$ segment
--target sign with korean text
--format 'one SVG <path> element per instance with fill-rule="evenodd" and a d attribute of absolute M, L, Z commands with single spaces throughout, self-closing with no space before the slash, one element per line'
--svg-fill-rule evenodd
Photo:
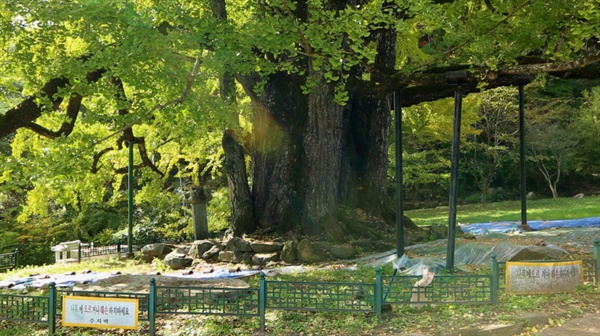
<path fill-rule="evenodd" d="M 62 301 L 62 326 L 68 326 L 102 328 L 111 328 L 138 329 L 139 300 L 126 298 L 106 298 L 79 296 L 63 296 Z"/>
<path fill-rule="evenodd" d="M 582 260 L 575 261 L 547 262 L 506 262 L 506 291 L 515 294 L 538 294 L 571 292 L 583 282 Z"/>

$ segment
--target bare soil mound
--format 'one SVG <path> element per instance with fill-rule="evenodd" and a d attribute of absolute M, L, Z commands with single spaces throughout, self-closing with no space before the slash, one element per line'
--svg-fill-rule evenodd
<path fill-rule="evenodd" d="M 238 279 L 201 279 L 185 277 L 158 275 L 118 275 L 109 278 L 86 284 L 76 284 L 72 289 L 76 291 L 92 291 L 115 292 L 140 293 L 148 293 L 150 285 L 150 280 L 154 278 L 157 286 L 178 287 L 194 287 L 217 288 L 248 288 L 249 286 L 245 281 Z"/>

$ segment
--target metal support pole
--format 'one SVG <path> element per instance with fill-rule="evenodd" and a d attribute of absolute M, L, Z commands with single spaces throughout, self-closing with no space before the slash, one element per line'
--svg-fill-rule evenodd
<path fill-rule="evenodd" d="M 448 236 L 446 264 L 447 270 L 452 271 L 454 268 L 455 236 L 458 189 L 458 167 L 460 151 L 461 118 L 462 100 L 462 91 L 459 86 L 455 91 L 454 118 L 452 146 L 451 169 L 450 191 L 449 202 L 449 213 Z"/>
<path fill-rule="evenodd" d="M 134 257 L 132 244 L 133 238 L 133 191 L 133 141 L 129 141 L 128 144 L 129 153 L 128 174 L 128 235 L 127 239 L 128 247 L 127 257 L 130 258 Z"/>
<path fill-rule="evenodd" d="M 498 263 L 497 258 L 495 254 L 491 254 L 491 270 L 490 293 L 490 300 L 493 305 L 497 304 L 498 299 L 499 283 L 499 274 Z"/>
<path fill-rule="evenodd" d="M 393 101 L 395 125 L 395 160 L 396 166 L 395 170 L 396 184 L 396 223 L 397 229 L 396 233 L 397 251 L 397 258 L 401 258 L 403 256 L 405 247 L 404 242 L 404 205 L 403 200 L 404 200 L 403 177 L 403 163 L 402 152 L 403 148 L 402 135 L 402 117 L 400 93 L 394 92 L 393 97 Z"/>
<path fill-rule="evenodd" d="M 527 213 L 526 196 L 527 192 L 526 183 L 526 169 L 525 146 L 525 126 L 524 103 L 524 85 L 522 84 L 518 86 L 519 98 L 519 141 L 520 151 L 519 155 L 520 165 L 520 179 L 521 213 L 521 228 L 526 230 L 530 230 L 527 221 Z"/>
<path fill-rule="evenodd" d="M 56 331 L 56 308 L 57 304 L 56 299 L 56 285 L 54 282 L 50 282 L 48 288 L 49 292 L 48 297 L 48 317 L 49 335 L 51 336 L 55 335 Z"/>
<path fill-rule="evenodd" d="M 153 277 L 150 280 L 150 286 L 148 300 L 148 308 L 149 330 L 149 335 L 154 336 L 156 333 L 156 327 L 155 323 L 156 313 L 156 281 Z"/>
<path fill-rule="evenodd" d="M 259 295 L 258 310 L 260 322 L 260 331 L 264 333 L 266 326 L 266 316 L 265 318 L 266 311 L 265 313 L 266 307 L 266 283 L 265 274 L 261 272 L 260 274 L 259 287 Z"/>
<path fill-rule="evenodd" d="M 600 288 L 600 240 L 596 239 L 594 242 L 593 252 L 594 264 L 594 275 L 595 285 Z"/>
<path fill-rule="evenodd" d="M 378 267 L 376 270 L 376 277 L 374 293 L 374 305 L 375 311 L 378 321 L 382 320 L 381 319 L 382 310 L 383 302 L 383 286 L 382 273 L 381 268 Z"/>

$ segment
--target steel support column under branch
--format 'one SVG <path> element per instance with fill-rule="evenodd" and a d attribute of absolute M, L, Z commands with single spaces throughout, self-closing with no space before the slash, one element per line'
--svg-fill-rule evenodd
<path fill-rule="evenodd" d="M 446 73 L 446 80 L 448 84 L 457 85 L 454 96 L 454 115 L 451 164 L 450 188 L 449 199 L 449 212 L 447 245 L 446 266 L 447 270 L 454 271 L 455 237 L 457 208 L 458 188 L 458 169 L 460 150 L 461 120 L 462 100 L 462 91 L 461 84 L 467 83 L 468 75 L 466 71 L 454 71 Z"/>
<path fill-rule="evenodd" d="M 396 183 L 396 223 L 397 229 L 396 233 L 397 249 L 397 258 L 401 258 L 404 253 L 404 203 L 403 174 L 403 163 L 402 152 L 403 148 L 402 135 L 402 122 L 401 97 L 399 92 L 394 92 L 393 97 L 393 102 L 395 123 L 395 159 L 396 167 L 395 171 Z"/>
<path fill-rule="evenodd" d="M 526 177 L 525 138 L 525 126 L 524 103 L 524 85 L 522 84 L 518 86 L 519 97 L 519 143 L 520 151 L 519 155 L 520 165 L 520 179 L 521 213 L 521 227 L 525 230 L 531 230 L 527 222 L 527 211 L 526 196 L 527 192 L 526 183 Z"/>

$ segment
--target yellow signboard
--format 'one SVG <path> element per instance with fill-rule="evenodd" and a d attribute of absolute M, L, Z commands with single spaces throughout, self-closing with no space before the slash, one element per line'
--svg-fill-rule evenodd
<path fill-rule="evenodd" d="M 113 328 L 134 329 L 138 329 L 139 299 L 116 298 L 77 296 L 62 296 L 62 326 L 86 327 L 99 328 Z"/>
<path fill-rule="evenodd" d="M 558 293 L 570 292 L 583 283 L 583 272 L 581 259 L 574 261 L 546 262 L 506 262 L 506 291 L 515 294 L 535 294 Z"/>

